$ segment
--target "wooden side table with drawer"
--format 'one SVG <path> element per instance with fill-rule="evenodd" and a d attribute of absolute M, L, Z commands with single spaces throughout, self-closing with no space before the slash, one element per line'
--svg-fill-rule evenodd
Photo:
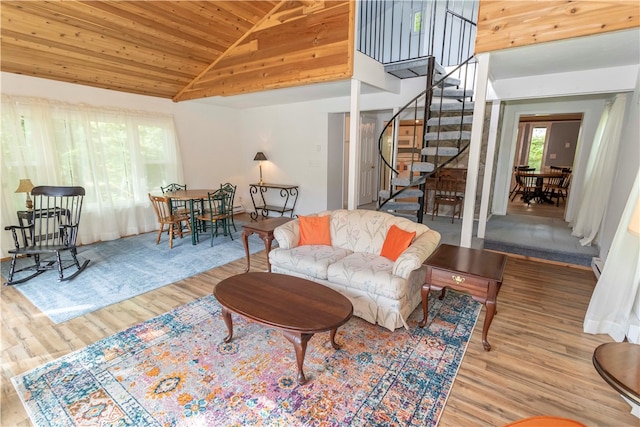
<path fill-rule="evenodd" d="M 418 325 L 423 328 L 427 321 L 428 305 L 428 297 L 430 290 L 441 290 L 440 300 L 444 295 L 445 288 L 449 288 L 459 291 L 469 293 L 473 299 L 485 305 L 486 313 L 483 327 L 482 338 L 483 346 L 486 351 L 490 351 L 491 346 L 487 340 L 488 331 L 496 311 L 496 299 L 502 284 L 503 274 L 507 259 L 505 255 L 487 251 L 442 244 L 436 250 L 424 263 L 427 269 L 425 282 L 421 290 L 423 314 L 423 319 Z"/>

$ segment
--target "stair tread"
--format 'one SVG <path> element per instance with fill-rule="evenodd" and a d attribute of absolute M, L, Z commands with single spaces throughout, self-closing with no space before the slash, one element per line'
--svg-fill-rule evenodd
<path fill-rule="evenodd" d="M 387 202 L 381 209 L 388 210 L 396 210 L 416 211 L 420 209 L 420 204 L 416 202 Z"/>
<path fill-rule="evenodd" d="M 443 132 L 429 132 L 425 134 L 425 141 L 432 141 L 440 139 L 440 140 L 461 139 L 471 139 L 471 131 L 445 131 Z"/>
<path fill-rule="evenodd" d="M 461 98 L 472 97 L 474 93 L 472 90 L 466 90 L 450 87 L 445 87 L 444 89 L 440 88 L 435 88 L 433 91 L 434 96 L 438 96 L 442 95 L 443 97 L 456 98 Z"/>
<path fill-rule="evenodd" d="M 411 166 L 412 171 L 417 172 L 431 172 L 435 169 L 435 165 L 433 163 L 429 162 L 414 162 Z"/>
<path fill-rule="evenodd" d="M 392 63 L 384 65 L 384 71 L 401 79 L 427 75 L 428 62 L 428 58 L 418 58 L 416 59 L 411 59 Z M 445 69 L 436 62 L 434 68 L 435 72 L 445 75 L 446 73 Z"/>
<path fill-rule="evenodd" d="M 473 120 L 473 115 L 463 115 L 465 116 L 443 117 L 438 117 L 430 118 L 427 122 L 427 126 L 450 125 L 454 125 L 462 123 L 463 124 L 471 124 Z"/>
<path fill-rule="evenodd" d="M 394 197 L 397 199 L 410 198 L 415 198 L 423 196 L 423 191 L 416 189 L 410 187 Z M 385 200 L 390 198 L 391 191 L 387 189 L 383 190 L 380 190 L 378 193 L 379 198 Z M 394 192 L 396 191 L 398 190 L 394 190 Z"/>
<path fill-rule="evenodd" d="M 454 156 L 458 154 L 460 150 L 456 147 L 445 147 L 439 146 L 441 147 L 424 147 L 421 151 L 421 155 L 430 156 L 434 156 L 437 154 L 441 156 Z"/>
<path fill-rule="evenodd" d="M 445 86 L 458 86 L 461 84 L 461 80 L 453 77 L 447 77 L 443 82 Z M 433 82 L 436 83 L 443 79 L 446 76 L 443 74 L 437 73 L 435 74 L 434 75 Z"/>
<path fill-rule="evenodd" d="M 426 182 L 426 178 L 424 176 L 420 176 L 418 177 L 414 177 L 412 181 L 410 181 L 410 178 L 393 178 L 391 181 L 392 185 L 397 186 L 417 186 L 422 184 Z"/>
<path fill-rule="evenodd" d="M 463 102 L 446 102 L 442 103 L 438 102 L 434 102 L 431 106 L 430 111 L 434 112 L 441 111 L 473 111 L 474 107 L 474 102 L 461 103 Z"/>

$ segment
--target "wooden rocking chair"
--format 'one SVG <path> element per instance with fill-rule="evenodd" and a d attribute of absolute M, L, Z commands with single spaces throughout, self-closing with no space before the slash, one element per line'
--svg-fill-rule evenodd
<path fill-rule="evenodd" d="M 30 212 L 27 225 L 13 226 L 8 226 L 4 229 L 12 232 L 15 248 L 8 251 L 12 256 L 9 275 L 6 285 L 19 284 L 39 275 L 48 270 L 57 269 L 60 281 L 73 279 L 87 267 L 89 260 L 80 263 L 77 257 L 76 241 L 85 191 L 83 187 L 39 186 L 32 189 L 34 209 Z M 28 266 L 16 269 L 18 257 L 28 257 L 34 262 Z M 28 270 L 33 273 L 14 281 L 14 274 Z M 64 270 L 71 267 L 77 268 L 72 274 L 65 277 Z M 62 252 L 71 254 L 71 260 L 62 261 Z M 23 239 L 20 243 L 19 236 Z M 48 257 L 42 260 L 42 256 Z"/>

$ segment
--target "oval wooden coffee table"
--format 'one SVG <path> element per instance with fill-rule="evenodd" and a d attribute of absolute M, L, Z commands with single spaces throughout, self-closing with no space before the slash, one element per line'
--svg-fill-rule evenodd
<path fill-rule="evenodd" d="M 213 294 L 222 307 L 222 315 L 228 330 L 228 335 L 223 342 L 229 342 L 233 337 L 233 327 L 231 311 L 261 324 L 283 330 L 283 334 L 293 345 L 295 350 L 298 370 L 297 380 L 299 384 L 307 383 L 303 370 L 303 364 L 308 341 L 316 333 L 330 331 L 330 343 L 335 350 L 340 348 L 335 339 L 337 328 L 346 323 L 353 315 L 353 307 L 350 301 L 339 293 L 327 287 L 305 279 L 287 275 L 263 272 L 254 272 L 233 276 L 222 281 L 215 286 Z"/>

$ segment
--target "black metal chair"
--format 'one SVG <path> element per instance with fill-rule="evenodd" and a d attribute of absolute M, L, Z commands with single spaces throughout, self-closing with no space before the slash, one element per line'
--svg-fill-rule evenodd
<path fill-rule="evenodd" d="M 237 231 L 234 220 L 234 203 L 236 190 L 236 186 L 228 182 L 224 184 L 221 184 L 221 188 L 229 192 L 231 192 L 231 204 L 227 208 L 228 213 L 231 224 L 229 225 L 233 226 L 235 232 L 236 231 Z"/>
<path fill-rule="evenodd" d="M 23 226 L 8 226 L 4 229 L 12 232 L 15 248 L 8 251 L 12 257 L 7 285 L 19 284 L 37 276 L 48 270 L 57 269 L 60 281 L 73 279 L 86 268 L 90 260 L 86 260 L 81 264 L 77 257 L 76 241 L 85 191 L 84 187 L 72 186 L 39 186 L 32 189 L 33 202 L 34 208 L 31 212 L 28 224 Z M 23 257 L 34 261 L 25 267 L 16 269 L 18 257 Z M 14 280 L 14 275 L 24 271 L 32 272 L 27 276 Z M 75 267 L 73 274 L 65 277 L 64 270 Z M 62 259 L 63 252 L 71 254 L 71 259 L 67 260 Z M 20 243 L 19 236 L 23 239 Z"/>
<path fill-rule="evenodd" d="M 181 214 L 189 214 L 189 207 L 186 201 L 171 200 L 171 213 L 180 215 Z M 163 194 L 170 192 L 178 191 L 183 190 L 187 190 L 186 184 L 183 184 L 172 183 L 165 186 L 160 187 Z"/>
<path fill-rule="evenodd" d="M 211 225 L 211 246 L 213 246 L 213 239 L 218 233 L 218 227 L 221 226 L 225 236 L 229 235 L 233 241 L 233 237 L 230 231 L 230 217 L 229 212 L 232 211 L 232 201 L 233 193 L 221 187 L 221 189 L 208 193 L 208 199 L 204 202 L 206 203 L 205 212 L 197 217 L 197 219 Z"/>
<path fill-rule="evenodd" d="M 178 200 L 170 199 L 170 209 L 172 214 L 177 215 L 184 215 L 182 214 L 190 215 L 190 206 L 188 202 L 183 200 Z M 187 185 L 173 183 L 160 187 L 163 194 L 176 191 L 187 190 Z M 194 216 L 196 216 L 202 212 L 204 208 L 204 200 L 200 199 L 201 200 L 194 200 Z M 192 224 L 193 227 L 202 228 L 207 226 L 204 224 Z"/>

